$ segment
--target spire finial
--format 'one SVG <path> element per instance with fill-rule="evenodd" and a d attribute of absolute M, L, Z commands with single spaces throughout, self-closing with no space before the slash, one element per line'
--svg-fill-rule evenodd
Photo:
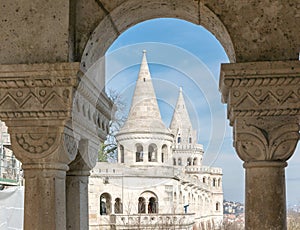
<path fill-rule="evenodd" d="M 179 91 L 182 92 L 182 87 L 180 85 Z"/>
<path fill-rule="evenodd" d="M 147 54 L 145 53 L 147 52 L 144 48 L 143 53 L 143 54 Z"/>

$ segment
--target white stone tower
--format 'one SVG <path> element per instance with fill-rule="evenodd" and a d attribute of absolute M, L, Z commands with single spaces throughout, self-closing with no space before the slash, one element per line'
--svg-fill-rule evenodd
<path fill-rule="evenodd" d="M 152 82 L 150 73 L 146 57 L 146 51 L 143 51 L 143 56 L 134 94 L 128 118 L 124 125 L 116 136 L 118 144 L 118 162 L 130 165 L 154 165 L 168 162 L 171 157 L 171 147 L 173 140 L 173 136 L 169 130 L 164 124 L 161 118 L 160 112 Z"/>
<path fill-rule="evenodd" d="M 179 94 L 173 116 L 170 126 L 171 131 L 174 136 L 173 149 L 173 165 L 180 166 L 186 166 L 186 171 L 192 173 L 199 173 L 201 168 L 203 155 L 204 151 L 203 150 L 203 146 L 197 143 L 197 132 L 193 129 L 192 125 L 186 106 L 182 90 L 180 87 Z"/>

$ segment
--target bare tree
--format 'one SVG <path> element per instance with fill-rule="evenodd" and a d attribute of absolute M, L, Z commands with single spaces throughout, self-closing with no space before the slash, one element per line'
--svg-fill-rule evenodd
<path fill-rule="evenodd" d="M 98 154 L 98 161 L 108 161 L 112 162 L 117 160 L 117 143 L 115 137 L 115 136 L 125 122 L 127 118 L 126 107 L 126 103 L 122 100 L 121 96 L 117 91 L 110 89 L 109 89 L 107 93 L 108 96 L 113 103 L 113 107 L 111 113 L 111 119 L 109 125 L 109 133 L 108 133 L 106 141 L 103 142 L 105 143 L 101 143 Z"/>

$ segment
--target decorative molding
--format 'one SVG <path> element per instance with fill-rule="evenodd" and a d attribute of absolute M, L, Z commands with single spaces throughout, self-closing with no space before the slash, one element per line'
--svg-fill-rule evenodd
<path fill-rule="evenodd" d="M 92 82 L 80 72 L 79 63 L 55 63 L 53 64 L 0 65 L 0 119 L 6 122 L 12 138 L 14 152 L 23 163 L 51 163 L 59 162 L 68 164 L 73 161 L 78 153 L 78 138 L 91 140 L 92 145 L 97 145 L 100 140 L 104 140 L 109 130 L 110 111 L 112 107 L 112 103 L 106 95 L 94 82 Z M 97 149 L 90 146 L 86 160 L 90 166 L 96 162 L 97 154 Z"/>
<path fill-rule="evenodd" d="M 279 61 L 277 62 L 238 63 L 236 64 L 223 64 L 221 69 L 220 90 L 222 93 L 222 101 L 228 105 L 228 117 L 232 126 L 236 117 L 270 116 L 295 115 L 300 115 L 300 61 L 289 61 L 285 62 Z"/>
<path fill-rule="evenodd" d="M 294 117 L 275 117 L 271 119 L 269 117 L 247 118 L 239 118 L 241 117 L 235 119 L 234 130 L 234 145 L 239 156 L 243 160 L 247 162 L 254 161 L 286 161 L 291 157 L 295 149 L 300 136 L 299 135 L 299 127 L 298 119 Z"/>
<path fill-rule="evenodd" d="M 74 90 L 77 86 L 78 82 L 78 78 L 77 74 L 79 69 L 79 63 L 56 63 L 54 64 L 0 65 L 0 109 L 1 107 L 0 117 L 3 121 L 14 119 L 52 119 L 60 119 L 64 120 L 70 117 L 71 108 Z"/>
<path fill-rule="evenodd" d="M 239 156 L 243 160 L 247 162 L 260 161 L 286 161 L 293 153 L 299 139 L 300 99 L 300 61 L 277 61 L 275 62 L 266 62 L 225 64 L 221 67 L 220 90 L 222 93 L 222 101 L 227 104 L 228 119 L 234 128 L 234 145 Z"/>
<path fill-rule="evenodd" d="M 15 155 L 24 163 L 30 159 L 29 162 L 34 163 L 34 161 L 46 158 L 58 149 L 60 145 L 62 136 L 60 130 L 56 127 L 39 127 L 38 129 L 30 127 L 22 127 L 22 132 L 20 129 L 16 129 L 12 128 L 11 137 L 12 147 Z"/>

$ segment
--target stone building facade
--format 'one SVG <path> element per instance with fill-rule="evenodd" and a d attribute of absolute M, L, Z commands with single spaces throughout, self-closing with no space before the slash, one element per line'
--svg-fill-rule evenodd
<path fill-rule="evenodd" d="M 220 229 L 223 218 L 222 169 L 202 165 L 203 152 L 203 146 L 197 143 L 197 132 L 193 129 L 185 103 L 181 87 L 172 120 L 168 129 L 162 121 L 146 57 L 146 52 L 144 52 L 128 118 L 116 136 L 118 147 L 118 163 L 97 163 L 91 174 L 89 182 L 89 203 L 90 229 L 166 229 L 167 225 L 171 229 L 204 229 Z"/>
<path fill-rule="evenodd" d="M 13 151 L 21 162 L 26 182 L 25 191 L 24 230 L 49 229 L 88 229 L 88 192 L 87 187 L 90 170 L 96 164 L 97 148 L 107 133 L 107 126 L 112 105 L 102 91 L 105 84 L 103 56 L 114 40 L 128 28 L 146 20 L 166 17 L 179 18 L 204 27 L 216 37 L 227 53 L 230 63 L 221 65 L 220 88 L 222 102 L 227 104 L 229 120 L 234 132 L 233 139 L 234 146 L 238 155 L 244 163 L 245 172 L 245 229 L 271 229 L 286 230 L 286 207 L 285 168 L 288 160 L 293 154 L 299 140 L 300 98 L 299 82 L 300 78 L 299 46 L 300 42 L 300 6 L 298 1 L 284 1 L 180 0 L 163 0 L 151 1 L 129 0 L 56 0 L 24 1 L 14 0 L 6 1 L 2 0 L 0 7 L 0 50 L 0 119 L 6 123 L 11 138 Z M 99 66 L 94 64 L 100 60 Z M 99 67 L 97 72 L 95 66 Z"/>
<path fill-rule="evenodd" d="M 10 186 L 22 185 L 23 183 L 21 167 L 21 163 L 17 160 L 11 148 L 10 136 L 7 130 L 7 128 L 4 122 L 0 121 L 0 190 L 4 189 L 5 187 Z"/>

